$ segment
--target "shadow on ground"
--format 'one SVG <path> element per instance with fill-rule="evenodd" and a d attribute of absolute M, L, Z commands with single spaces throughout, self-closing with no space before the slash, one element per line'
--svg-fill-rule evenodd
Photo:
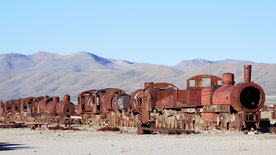
<path fill-rule="evenodd" d="M 29 149 L 33 147 L 29 147 L 22 145 L 24 144 L 12 144 L 5 142 L 0 142 L 0 151 L 9 151 L 23 149 Z"/>

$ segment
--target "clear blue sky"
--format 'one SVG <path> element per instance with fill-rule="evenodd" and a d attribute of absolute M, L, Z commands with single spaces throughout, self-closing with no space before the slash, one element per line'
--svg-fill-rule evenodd
<path fill-rule="evenodd" d="M 145 62 L 157 64 L 174 65 L 185 59 L 192 59 L 201 58 L 211 60 L 233 59 L 248 60 L 257 62 L 276 63 L 276 1 L 244 0 L 218 1 L 206 0 L 193 0 L 189 1 L 181 0 L 123 0 L 22 0 L 0 0 L 0 54 L 14 52 L 14 53 L 31 54 L 41 51 L 64 54 L 74 53 L 80 51 L 87 51 L 103 57 L 123 59 L 136 62 Z"/>

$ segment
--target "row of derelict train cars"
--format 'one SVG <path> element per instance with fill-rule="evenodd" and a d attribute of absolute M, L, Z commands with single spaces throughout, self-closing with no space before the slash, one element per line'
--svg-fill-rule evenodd
<path fill-rule="evenodd" d="M 170 83 L 158 83 L 146 82 L 143 89 L 139 89 L 129 95 L 123 90 L 115 88 L 108 88 L 96 90 L 89 90 L 82 92 L 78 95 L 78 105 L 76 106 L 70 101 L 70 95 L 65 95 L 61 102 L 58 97 L 41 96 L 43 97 L 30 97 L 22 99 L 13 99 L 0 104 L 0 109 L 1 123 L 4 124 L 10 122 L 37 123 L 55 123 L 88 124 L 113 127 L 123 126 L 130 127 L 137 127 L 137 134 L 158 132 L 173 133 L 199 132 L 205 130 L 213 129 L 239 131 L 253 128 L 258 130 L 261 122 L 260 109 L 264 106 L 265 94 L 262 88 L 257 84 L 251 81 L 251 65 L 244 65 L 244 82 L 235 84 L 234 79 L 234 74 L 230 73 L 224 73 L 222 78 L 212 75 L 197 75 L 187 80 L 187 87 L 185 91 Z M 202 86 L 203 81 L 210 81 L 210 86 Z"/>

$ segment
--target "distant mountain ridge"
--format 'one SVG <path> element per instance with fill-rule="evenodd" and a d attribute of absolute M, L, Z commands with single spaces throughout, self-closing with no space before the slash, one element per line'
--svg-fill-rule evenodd
<path fill-rule="evenodd" d="M 61 55 L 52 53 L 44 52 L 40 52 L 30 55 L 24 55 L 15 53 L 5 54 L 0 54 L 0 61 L 3 65 L 0 66 L 0 70 L 4 71 L 9 70 L 18 72 L 39 71 L 67 71 L 78 72 L 101 69 L 119 69 L 123 68 L 128 65 L 136 66 L 141 64 L 127 61 L 123 60 L 113 59 L 107 59 L 93 54 L 88 52 L 78 52 L 73 54 L 67 55 Z"/>
<path fill-rule="evenodd" d="M 174 68 L 184 71 L 188 71 L 188 70 L 196 68 L 209 64 L 252 64 L 255 62 L 251 61 L 237 60 L 231 59 L 227 59 L 219 61 L 213 61 L 202 59 L 193 59 L 191 60 L 182 60 L 181 62 L 174 66 Z"/>
<path fill-rule="evenodd" d="M 185 60 L 174 66 L 157 65 L 146 63 L 141 63 L 131 62 L 124 60 L 101 57 L 88 52 L 79 52 L 67 55 L 61 55 L 53 53 L 43 52 L 39 52 L 31 55 L 25 55 L 14 53 L 4 54 L 0 54 L 0 100 L 4 101 L 15 98 L 21 98 L 31 96 L 40 96 L 44 95 L 55 96 L 63 96 L 65 93 L 71 95 L 72 100 L 76 100 L 77 94 L 85 90 L 92 89 L 97 89 L 111 87 L 120 88 L 130 93 L 143 87 L 144 82 L 166 82 L 173 83 L 181 89 L 185 89 L 186 85 L 186 80 L 191 77 L 200 74 L 211 74 L 221 76 L 225 72 L 231 72 L 235 74 L 235 79 L 236 83 L 243 81 L 243 64 L 253 64 L 252 75 L 252 80 L 263 87 L 267 95 L 272 95 L 276 96 L 276 72 L 272 72 L 276 69 L 276 64 L 255 63 L 251 61 L 235 60 L 228 59 L 220 61 L 213 61 L 201 59 Z"/>

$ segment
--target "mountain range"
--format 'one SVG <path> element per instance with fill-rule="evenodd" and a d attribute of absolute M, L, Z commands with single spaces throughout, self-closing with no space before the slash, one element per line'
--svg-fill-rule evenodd
<path fill-rule="evenodd" d="M 45 52 L 39 52 L 32 55 L 25 55 L 16 53 L 0 54 L 0 100 L 4 101 L 15 98 L 21 98 L 31 96 L 40 96 L 45 95 L 62 97 L 65 93 L 71 95 L 72 100 L 76 101 L 77 94 L 85 90 L 112 87 L 120 88 L 130 93 L 143 87 L 144 82 L 169 82 L 174 84 L 181 89 L 185 89 L 186 85 L 186 79 L 199 74 L 211 74 L 219 76 L 226 72 L 231 72 L 235 74 L 235 79 L 236 83 L 243 81 L 243 64 L 252 64 L 252 80 L 260 85 L 264 88 L 266 95 L 276 96 L 276 71 L 276 64 L 257 63 L 250 61 L 228 59 L 219 61 L 213 61 L 201 59 L 188 60 L 184 60 L 174 66 L 157 65 L 146 63 L 137 63 L 118 59 L 104 58 L 88 52 L 79 52 L 68 55 L 62 55 Z"/>

